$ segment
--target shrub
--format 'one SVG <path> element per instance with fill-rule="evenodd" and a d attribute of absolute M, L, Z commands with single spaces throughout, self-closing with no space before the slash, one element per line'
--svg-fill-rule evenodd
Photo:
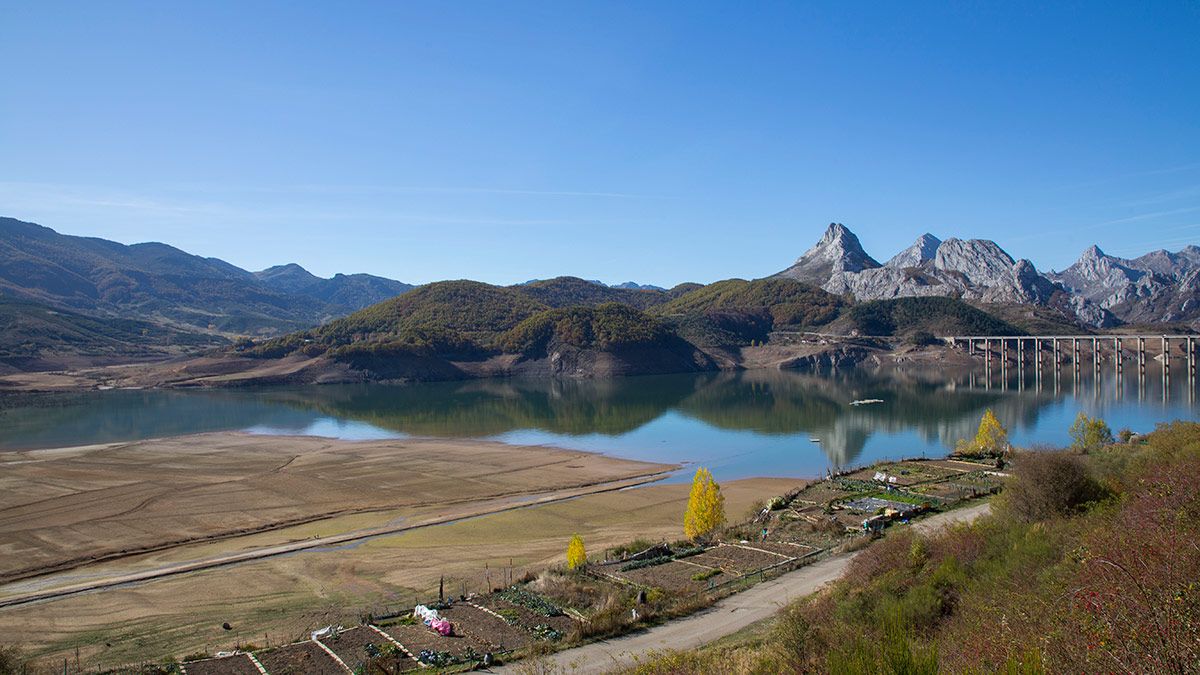
<path fill-rule="evenodd" d="M 930 332 L 921 330 L 913 332 L 908 338 L 908 342 L 915 346 L 928 346 L 937 344 L 940 341 Z"/>
<path fill-rule="evenodd" d="M 26 672 L 30 665 L 19 648 L 15 646 L 4 646 L 0 645 L 0 673 L 21 673 Z"/>
<path fill-rule="evenodd" d="M 1081 410 L 1069 430 L 1070 435 L 1073 440 L 1072 448 L 1083 452 L 1087 452 L 1112 443 L 1113 439 L 1111 429 L 1101 418 L 1090 418 Z"/>
<path fill-rule="evenodd" d="M 636 554 L 656 546 L 656 543 L 645 539 L 636 539 L 634 541 L 614 547 L 611 551 L 612 557 L 619 557 L 625 554 Z"/>
<path fill-rule="evenodd" d="M 1059 451 L 1031 451 L 1023 453 L 1014 462 L 1011 479 L 1006 486 L 1001 498 L 1001 503 L 1004 511 L 1023 521 L 1032 522 L 1075 513 L 1085 504 L 1100 499 L 1104 494 L 1104 490 L 1093 478 L 1079 456 Z"/>

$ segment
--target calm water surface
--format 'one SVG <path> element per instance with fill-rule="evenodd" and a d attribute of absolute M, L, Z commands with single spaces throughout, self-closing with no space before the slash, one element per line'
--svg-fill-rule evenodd
<path fill-rule="evenodd" d="M 1174 377 L 1167 387 L 1155 372 L 1144 380 L 1063 373 L 1057 384 L 1049 374 L 1038 388 L 1035 379 L 984 382 L 980 376 L 943 377 L 933 373 L 886 377 L 859 372 L 819 375 L 772 371 L 635 377 L 588 381 L 509 379 L 411 385 L 346 385 L 219 391 L 107 391 L 65 395 L 0 398 L 0 449 L 11 450 L 112 442 L 210 431 L 241 430 L 266 434 L 308 434 L 350 439 L 429 437 L 493 439 L 517 444 L 548 444 L 646 460 L 706 464 L 721 478 L 822 475 L 828 468 L 859 465 L 886 458 L 944 455 L 958 439 L 972 436 L 982 412 L 991 407 L 1009 429 L 1014 445 L 1066 444 L 1068 427 L 1079 411 L 1103 417 L 1115 429 L 1151 430 L 1158 421 L 1197 418 L 1196 385 L 1185 377 Z M 875 398 L 883 403 L 851 407 L 850 401 Z"/>

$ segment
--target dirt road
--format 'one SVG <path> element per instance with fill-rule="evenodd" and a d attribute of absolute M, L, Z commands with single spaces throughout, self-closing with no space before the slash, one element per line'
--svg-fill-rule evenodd
<path fill-rule="evenodd" d="M 583 675 L 605 673 L 633 665 L 639 658 L 644 660 L 656 651 L 692 649 L 714 641 L 770 617 L 789 603 L 814 592 L 843 574 L 855 554 L 845 553 L 828 558 L 719 601 L 708 609 L 683 619 L 620 638 L 592 643 L 547 657 L 537 664 L 519 663 L 494 670 L 501 673 L 540 672 L 562 672 Z M 917 530 L 927 533 L 944 526 L 971 521 L 989 512 L 991 505 L 985 503 L 929 517 L 915 524 Z"/>

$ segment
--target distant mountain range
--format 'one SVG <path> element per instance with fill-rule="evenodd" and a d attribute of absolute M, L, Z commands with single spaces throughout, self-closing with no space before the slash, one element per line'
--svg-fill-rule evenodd
<path fill-rule="evenodd" d="M 49 228 L 11 218 L 0 218 L 0 293 L 2 297 L 104 316 L 152 321 L 187 328 L 245 334 L 270 335 L 313 326 L 395 296 L 414 287 L 410 284 L 365 274 L 337 275 L 329 279 L 318 278 L 294 263 L 254 273 L 220 260 L 193 255 L 162 243 L 122 244 L 102 239 L 62 235 Z"/>
<path fill-rule="evenodd" d="M 758 282 L 731 280 L 708 285 L 682 284 L 670 290 L 628 281 L 614 286 L 570 276 L 509 286 L 434 284 L 422 302 L 379 304 L 412 290 L 413 285 L 366 274 L 341 274 L 321 279 L 293 262 L 252 273 L 219 259 L 196 256 L 159 242 L 127 245 L 101 239 L 63 235 L 43 226 L 0 217 L 0 304 L 0 337 L 26 345 L 11 356 L 60 353 L 70 344 L 88 345 L 92 352 L 112 353 L 120 335 L 147 336 L 139 348 L 147 354 L 168 346 L 215 344 L 197 333 L 270 337 L 309 329 L 368 308 L 367 321 L 351 321 L 360 335 L 401 335 L 414 344 L 440 344 L 452 338 L 486 336 L 482 347 L 492 350 L 501 333 L 539 312 L 616 303 L 654 314 L 673 324 L 675 333 L 697 345 L 731 347 L 763 339 L 770 326 L 828 326 L 884 334 L 943 330 L 937 320 L 1001 330 L 1071 330 L 1073 326 L 1107 327 L 1122 324 L 1188 323 L 1200 328 L 1200 248 L 1191 245 L 1176 253 L 1157 251 L 1131 260 L 1109 256 L 1093 245 L 1066 271 L 1041 273 L 1027 260 L 1014 258 L 992 241 L 924 236 L 883 264 L 868 254 L 850 229 L 836 223 L 789 268 Z M 965 301 L 998 319 L 995 324 L 956 305 L 912 304 L 872 308 L 868 302 L 939 296 Z M 142 326 L 105 332 L 90 318 L 147 322 L 170 329 L 165 333 Z M 474 323 L 495 309 L 488 301 L 522 308 L 511 317 Z M 598 331 L 616 315 L 604 314 L 587 318 Z M 915 322 L 914 310 L 934 312 L 941 319 Z M 475 309 L 476 295 L 496 296 Z M 460 326 L 456 318 L 465 312 L 476 317 Z M 804 288 L 766 282 L 803 281 Z M 44 313 L 39 307 L 61 310 L 59 314 Z M 358 342 L 339 338 L 329 344 Z"/>
<path fill-rule="evenodd" d="M 993 241 L 976 239 L 940 239 L 928 233 L 882 265 L 864 251 L 857 237 L 844 225 L 832 223 L 821 239 L 792 265 L 775 275 L 807 282 L 839 295 L 850 294 L 859 301 L 905 297 L 944 296 L 985 303 L 1034 305 L 1055 309 L 1089 326 L 1100 328 L 1126 323 L 1200 322 L 1200 248 L 1189 246 L 1177 253 L 1158 251 L 1130 260 L 1106 256 L 1095 245 L 1084 251 L 1079 261 L 1061 273 L 1040 273 L 1028 259 L 1016 260 Z"/>

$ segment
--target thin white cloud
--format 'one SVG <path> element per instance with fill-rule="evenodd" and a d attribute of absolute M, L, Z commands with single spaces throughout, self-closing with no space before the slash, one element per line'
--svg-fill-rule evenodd
<path fill-rule="evenodd" d="M 1054 187 L 1049 189 L 1053 191 L 1070 190 L 1086 187 L 1092 187 L 1137 178 L 1178 173 L 1195 170 L 1200 170 L 1200 162 L 1187 164 L 1115 175 L 1098 179 Z"/>
<path fill-rule="evenodd" d="M 1099 227 L 1137 222 L 1186 213 L 1190 213 L 1200 211 L 1200 206 L 1189 207 L 1151 212 L 1102 222 L 1094 225 L 1084 227 Z"/>
<path fill-rule="evenodd" d="M 11 181 L 0 181 L 0 212 L 17 217 L 50 214 L 81 218 L 101 211 L 126 217 L 202 221 L 206 227 L 260 225 L 305 222 L 332 223 L 368 223 L 374 226 L 393 224 L 409 224 L 514 227 L 605 227 L 628 224 L 621 220 L 604 222 L 591 219 L 587 221 L 560 217 L 515 217 L 465 214 L 437 211 L 407 211 L 379 206 L 366 206 L 356 203 L 343 208 L 315 208 L 290 202 L 235 206 L 210 200 L 199 200 L 158 195 L 149 196 L 107 187 Z M 613 195 L 617 193 L 549 193 L 533 191 L 529 194 L 564 194 Z M 335 189 L 370 189 L 341 186 Z M 386 188 L 394 193 L 402 188 Z M 335 192 L 344 195 L 351 192 Z"/>
<path fill-rule="evenodd" d="M 217 192 L 250 192 L 280 194 L 478 194 L 528 196 L 635 199 L 656 199 L 658 196 L 612 191 L 600 191 L 529 189 L 460 186 L 375 185 L 323 184 L 301 184 L 274 186 L 221 185 L 197 183 L 172 184 L 172 188 L 188 191 Z"/>
<path fill-rule="evenodd" d="M 1146 206 L 1193 198 L 1200 197 L 1200 185 L 1193 185 L 1186 187 L 1172 190 L 1155 194 L 1144 198 L 1123 202 L 1122 206 Z"/>

